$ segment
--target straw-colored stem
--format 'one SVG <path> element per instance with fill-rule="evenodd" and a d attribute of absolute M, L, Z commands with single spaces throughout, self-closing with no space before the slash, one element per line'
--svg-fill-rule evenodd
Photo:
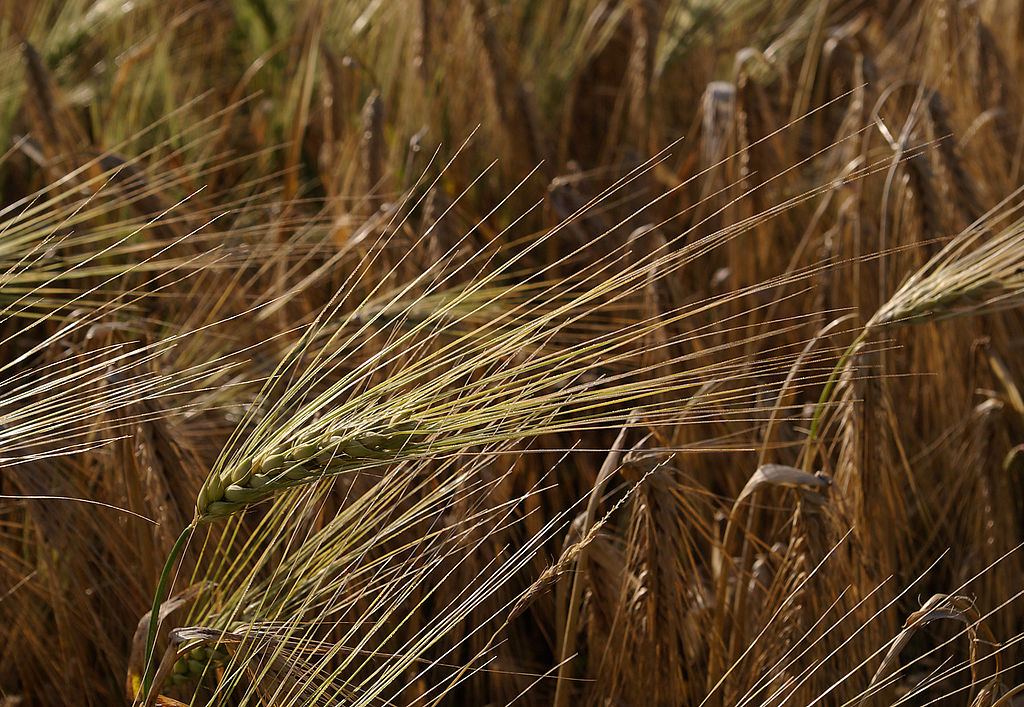
<path fill-rule="evenodd" d="M 576 571 L 571 575 L 572 581 L 570 597 L 567 609 L 556 684 L 555 707 L 565 707 L 569 699 L 568 684 L 571 671 L 570 663 L 575 652 L 576 636 L 576 624 L 583 591 L 583 575 L 586 569 L 588 546 L 583 544 L 576 559 Z M 586 538 L 594 524 L 599 504 L 605 488 L 619 465 L 626 433 L 638 416 L 634 413 L 620 431 L 600 470 L 590 495 L 580 536 Z"/>

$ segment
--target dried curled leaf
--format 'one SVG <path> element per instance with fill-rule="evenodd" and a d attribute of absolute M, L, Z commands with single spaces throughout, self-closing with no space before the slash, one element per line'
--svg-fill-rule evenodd
<path fill-rule="evenodd" d="M 150 620 L 152 612 L 148 612 L 140 618 L 133 638 L 127 673 L 126 688 L 126 695 L 130 701 L 136 700 L 141 692 L 145 667 L 146 645 Z M 161 625 L 170 614 L 192 603 L 202 591 L 212 586 L 211 582 L 205 581 L 194 584 L 163 602 L 158 613 L 158 625 Z M 153 704 L 162 704 L 158 702 Z"/>
<path fill-rule="evenodd" d="M 827 477 L 817 474 L 813 474 L 788 466 L 776 464 L 766 464 L 759 467 L 747 482 L 736 501 L 736 506 L 753 493 L 764 486 L 803 487 L 809 487 L 819 490 L 827 488 L 832 483 Z"/>

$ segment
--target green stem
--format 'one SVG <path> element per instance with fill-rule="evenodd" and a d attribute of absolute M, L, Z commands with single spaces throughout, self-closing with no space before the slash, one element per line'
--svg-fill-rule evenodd
<path fill-rule="evenodd" d="M 149 624 L 143 673 L 143 688 L 142 695 L 143 703 L 148 697 L 152 684 L 153 676 L 151 662 L 156 640 L 160 609 L 170 576 L 171 570 L 194 528 L 194 524 L 191 524 L 184 529 L 172 548 L 163 568 L 156 590 Z"/>
<path fill-rule="evenodd" d="M 840 358 L 827 381 L 816 405 L 805 447 L 804 462 L 805 471 L 809 471 L 812 461 L 812 449 L 824 412 L 841 373 L 850 359 L 856 351 L 864 342 L 873 328 L 869 323 L 845 351 Z"/>

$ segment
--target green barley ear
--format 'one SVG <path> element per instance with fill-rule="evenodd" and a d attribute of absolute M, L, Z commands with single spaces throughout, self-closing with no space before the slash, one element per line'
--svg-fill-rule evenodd
<path fill-rule="evenodd" d="M 356 431 L 340 427 L 328 426 L 314 436 L 306 435 L 273 445 L 254 456 L 248 456 L 209 477 L 198 494 L 194 524 L 203 524 L 228 517 L 248 505 L 271 497 L 281 490 L 331 476 L 388 464 L 420 454 L 427 449 L 428 433 L 413 420 L 373 431 Z"/>
<path fill-rule="evenodd" d="M 870 318 L 854 341 L 844 352 L 825 385 L 816 407 L 805 447 L 805 464 L 809 466 L 812 460 L 811 447 L 817 436 L 823 414 L 842 372 L 868 339 L 879 330 L 994 312 L 1020 306 L 1024 301 L 1024 218 L 1019 218 L 992 235 L 989 228 L 1009 214 L 1020 211 L 1024 205 L 1017 205 L 1004 214 L 991 212 L 974 226 L 959 234 L 908 279 Z"/>
<path fill-rule="evenodd" d="M 725 358 L 694 344 L 693 326 L 713 309 L 740 305 L 740 311 L 717 321 L 714 326 L 745 327 L 747 297 L 803 280 L 809 273 L 798 271 L 705 301 L 679 306 L 629 325 L 593 335 L 593 325 L 617 319 L 638 291 L 675 273 L 711 248 L 743 235 L 756 225 L 816 195 L 814 189 L 771 211 L 687 244 L 686 232 L 644 258 L 632 258 L 624 246 L 609 245 L 609 252 L 567 277 L 558 273 L 576 256 L 565 256 L 525 278 L 520 271 L 527 254 L 539 251 L 577 216 L 546 233 L 525 248 L 509 252 L 494 271 L 475 275 L 471 283 L 452 287 L 432 267 L 401 289 L 381 310 L 366 306 L 382 297 L 382 285 L 374 288 L 352 314 L 342 314 L 342 295 L 323 308 L 267 381 L 261 401 L 251 407 L 198 495 L 194 518 L 175 544 L 162 571 L 154 599 L 156 607 L 167 590 L 173 568 L 193 531 L 288 489 L 350 472 L 384 468 L 402 461 L 449 456 L 483 446 L 546 434 L 619 427 L 635 409 L 650 426 L 693 414 L 746 414 L 748 381 L 775 377 L 792 366 L 786 347 L 752 361 L 745 351 Z M 158 611 L 150 615 L 142 696 L 150 697 Z M 655 163 L 657 157 L 597 196 L 595 205 L 621 191 Z M 804 327 L 800 316 L 752 335 L 748 343 Z M 654 340 L 667 358 L 653 370 L 645 360 Z M 387 337 L 374 337 L 372 351 L 365 348 L 376 330 L 387 329 Z M 715 381 L 717 392 L 701 394 L 708 381 Z M 618 232 L 611 228 L 598 241 Z M 479 257 L 492 259 L 484 248 Z"/>
<path fill-rule="evenodd" d="M 868 325 L 877 327 L 930 322 L 1003 310 L 1020 305 L 1024 298 L 1024 219 L 1019 219 L 981 243 L 976 243 L 987 233 L 987 229 L 970 230 L 952 241 L 919 271 L 909 278 L 889 300 L 876 313 Z"/>

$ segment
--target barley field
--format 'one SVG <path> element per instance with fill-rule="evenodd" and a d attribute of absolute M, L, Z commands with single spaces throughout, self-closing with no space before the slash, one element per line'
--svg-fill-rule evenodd
<path fill-rule="evenodd" d="M 999 0 L 12 0 L 0 3 L 0 707 L 143 705 L 714 707 L 929 705 L 1011 707 L 1024 702 L 1024 3 Z"/>

